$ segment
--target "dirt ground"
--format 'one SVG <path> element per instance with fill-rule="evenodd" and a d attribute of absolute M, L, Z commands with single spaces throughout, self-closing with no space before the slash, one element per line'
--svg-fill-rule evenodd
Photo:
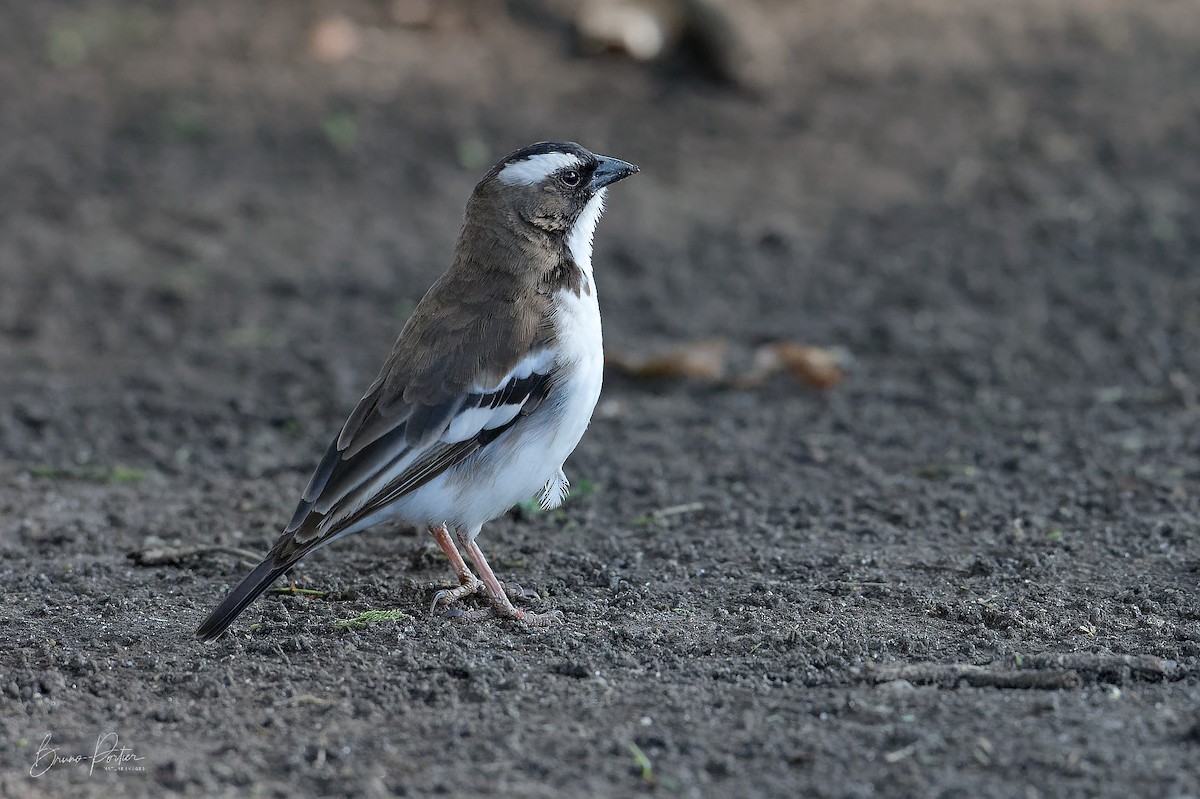
<path fill-rule="evenodd" d="M 756 6 L 781 46 L 756 92 L 714 81 L 694 52 L 653 64 L 579 53 L 560 4 L 455 2 L 428 27 L 400 26 L 387 2 L 42 2 L 4 2 L 0 30 L 0 796 L 348 796 L 1197 797 L 1200 788 L 1200 16 L 1192 0 L 764 2 Z M 751 390 L 609 375 L 597 417 L 567 470 L 584 492 L 559 513 L 503 517 L 480 538 L 502 577 L 537 591 L 530 608 L 563 610 L 566 623 L 543 631 L 429 616 L 430 596 L 450 575 L 427 536 L 388 526 L 323 549 L 292 573 L 297 587 L 324 594 L 266 594 L 216 644 L 197 643 L 191 631 L 249 564 L 221 548 L 140 566 L 129 553 L 218 546 L 261 552 L 273 541 L 328 440 L 375 374 L 406 315 L 447 262 L 467 194 L 489 163 L 521 144 L 564 138 L 640 164 L 643 174 L 614 188 L 597 236 L 596 269 L 610 352 L 643 354 L 718 335 L 741 353 L 772 339 L 846 349 L 856 365 L 844 383 L 823 393 L 781 376 Z M 340 60 L 313 58 L 313 26 L 339 12 L 357 27 Z M 408 614 L 356 630 L 337 624 L 371 609 Z"/>

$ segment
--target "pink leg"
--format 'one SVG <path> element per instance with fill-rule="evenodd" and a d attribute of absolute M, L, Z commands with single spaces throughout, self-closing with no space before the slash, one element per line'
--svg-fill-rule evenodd
<path fill-rule="evenodd" d="M 503 587 L 495 575 L 474 538 L 460 530 L 457 531 L 460 543 L 480 574 L 484 585 L 491 598 L 494 612 L 498 615 L 517 620 L 533 626 L 548 626 L 556 622 L 562 621 L 562 612 L 556 611 L 540 614 L 535 614 L 516 608 L 508 597 Z"/>
<path fill-rule="evenodd" d="M 436 611 L 439 605 L 448 605 L 465 597 L 483 590 L 484 584 L 469 569 L 451 538 L 444 524 L 438 527 L 430 527 L 429 530 L 442 550 L 446 555 L 460 584 L 457 588 L 440 590 L 435 594 L 431 607 L 431 613 Z"/>

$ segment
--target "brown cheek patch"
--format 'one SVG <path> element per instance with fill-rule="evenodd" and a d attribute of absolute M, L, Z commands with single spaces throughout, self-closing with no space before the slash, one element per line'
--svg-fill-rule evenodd
<path fill-rule="evenodd" d="M 558 214 L 540 214 L 533 217 L 530 221 L 538 228 L 549 233 L 565 232 L 570 226 L 570 221 Z"/>

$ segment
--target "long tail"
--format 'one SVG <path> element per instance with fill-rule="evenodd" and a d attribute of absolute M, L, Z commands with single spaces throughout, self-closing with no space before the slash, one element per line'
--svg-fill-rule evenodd
<path fill-rule="evenodd" d="M 246 577 L 221 603 L 196 630 L 196 636 L 205 641 L 214 639 L 220 636 L 250 604 L 278 578 L 292 568 L 300 558 L 289 558 L 280 562 L 273 552 Z"/>

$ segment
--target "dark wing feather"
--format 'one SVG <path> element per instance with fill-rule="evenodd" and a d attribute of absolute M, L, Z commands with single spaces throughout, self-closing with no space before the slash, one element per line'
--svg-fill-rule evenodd
<path fill-rule="evenodd" d="M 530 352 L 496 388 L 473 391 L 433 405 L 393 406 L 383 413 L 373 395 L 365 396 L 349 420 L 357 423 L 357 431 L 347 437 L 345 427 L 330 445 L 313 474 L 290 523 L 262 564 L 243 580 L 197 630 L 197 635 L 206 640 L 219 636 L 249 604 L 307 554 L 459 464 L 533 412 L 552 389 L 553 373 L 545 350 Z M 381 486 L 377 479 L 411 456 L 413 462 Z M 458 420 L 473 422 L 450 440 L 443 440 Z"/>
<path fill-rule="evenodd" d="M 358 433 L 346 439 L 343 431 L 328 448 L 284 533 L 296 533 L 300 540 L 307 538 L 302 528 L 321 537 L 333 532 L 323 517 L 339 517 L 338 508 L 352 508 L 367 501 L 364 493 L 386 496 L 398 486 L 408 487 L 392 496 L 390 502 L 419 486 L 411 476 L 424 473 L 431 464 L 442 465 L 441 451 L 445 445 L 465 443 L 507 422 L 515 411 L 526 416 L 534 407 L 529 400 L 548 389 L 551 361 L 545 349 L 529 352 L 497 386 L 458 395 L 433 405 L 413 404 L 381 411 L 373 396 L 364 397 L 359 406 L 373 406 L 362 416 Z M 446 437 L 454 422 L 473 412 L 480 414 L 478 428 L 451 438 Z M 384 487 L 375 486 L 375 478 L 397 467 L 405 458 L 413 461 Z M 369 433 L 370 443 L 360 446 L 359 437 Z M 432 476 L 459 462 L 461 458 L 439 468 Z M 335 526 L 341 529 L 349 525 L 339 518 Z M 308 518 L 316 513 L 321 519 Z"/>
<path fill-rule="evenodd" d="M 509 421 L 495 427 L 483 428 L 468 439 L 440 446 L 437 452 L 387 485 L 383 490 L 378 492 L 347 520 L 342 526 L 347 527 L 370 516 L 450 468 L 460 463 L 472 454 L 478 451 L 534 412 L 550 392 L 552 374 L 539 374 L 534 379 L 524 381 L 528 389 L 518 399 L 521 406 L 516 416 Z M 484 407 L 481 397 L 481 404 L 475 407 Z"/>
<path fill-rule="evenodd" d="M 263 560 L 221 603 L 196 630 L 196 636 L 203 640 L 211 640 L 220 636 L 233 622 L 240 613 L 275 581 L 292 566 L 277 566 L 271 556 Z"/>

